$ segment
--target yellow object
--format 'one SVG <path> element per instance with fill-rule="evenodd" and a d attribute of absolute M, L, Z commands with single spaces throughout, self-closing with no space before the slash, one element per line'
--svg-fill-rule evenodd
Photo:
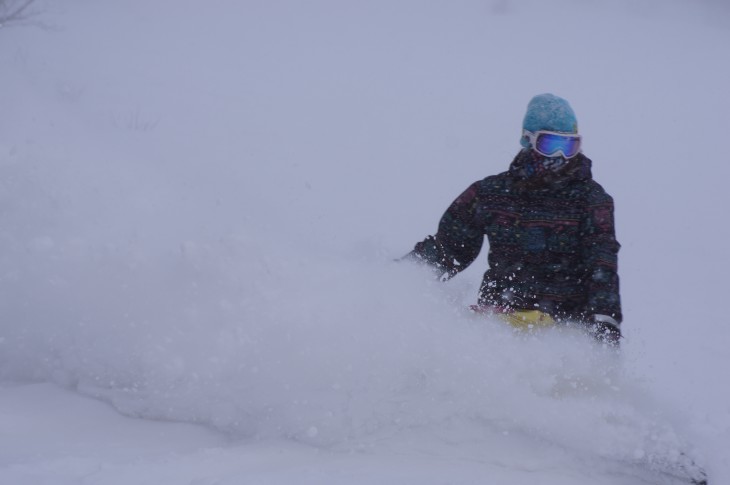
<path fill-rule="evenodd" d="M 515 310 L 514 312 L 508 313 L 500 313 L 496 315 L 501 319 L 514 327 L 524 330 L 528 330 L 539 327 L 549 327 L 555 325 L 555 320 L 549 315 L 538 310 Z"/>

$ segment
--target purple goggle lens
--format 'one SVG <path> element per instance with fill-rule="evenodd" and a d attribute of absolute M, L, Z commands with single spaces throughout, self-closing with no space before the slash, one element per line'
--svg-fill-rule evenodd
<path fill-rule="evenodd" d="M 553 157 L 560 154 L 567 159 L 572 158 L 580 152 L 581 143 L 581 139 L 580 135 L 572 134 L 564 134 L 552 132 L 540 131 L 533 133 L 525 130 L 525 134 L 530 138 L 530 143 L 535 151 L 547 157 Z"/>

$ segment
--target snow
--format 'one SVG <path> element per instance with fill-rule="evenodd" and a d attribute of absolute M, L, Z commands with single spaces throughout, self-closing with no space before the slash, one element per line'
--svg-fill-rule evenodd
<path fill-rule="evenodd" d="M 720 1 L 550 1 L 374 2 L 218 0 L 211 2 L 68 0 L 62 3 L 37 1 L 38 25 L 8 26 L 0 30 L 0 484 L 104 484 L 479 483 L 604 484 L 677 483 L 691 459 L 705 467 L 713 483 L 730 482 L 730 414 L 724 310 L 730 262 L 725 253 L 728 166 L 723 156 L 730 75 L 730 8 Z M 444 208 L 474 180 L 504 170 L 518 149 L 521 120 L 530 97 L 550 91 L 571 101 L 596 178 L 616 200 L 625 339 L 620 356 L 569 330 L 519 334 L 465 310 L 475 299 L 487 253 L 447 284 L 434 281 L 424 269 L 392 262 L 434 229 Z"/>

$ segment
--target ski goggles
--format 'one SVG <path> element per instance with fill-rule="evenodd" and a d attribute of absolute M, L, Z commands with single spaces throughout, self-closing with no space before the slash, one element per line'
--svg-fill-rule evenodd
<path fill-rule="evenodd" d="M 540 154 L 550 158 L 561 154 L 564 158 L 569 159 L 580 153 L 581 141 L 581 136 L 576 134 L 568 134 L 541 130 L 534 132 L 523 130 L 523 136 L 527 137 L 532 148 Z"/>

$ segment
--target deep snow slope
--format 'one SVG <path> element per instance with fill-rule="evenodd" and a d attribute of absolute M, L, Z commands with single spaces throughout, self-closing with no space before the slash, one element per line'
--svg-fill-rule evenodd
<path fill-rule="evenodd" d="M 458 482 L 547 483 L 663 483 L 691 457 L 705 466 L 717 484 L 730 480 L 730 395 L 724 370 L 730 365 L 722 307 L 728 289 L 727 160 L 723 157 L 730 74 L 730 11 L 723 2 L 597 1 L 284 1 L 207 2 L 73 0 L 39 3 L 41 25 L 0 29 L 0 379 L 0 472 L 20 483 L 83 483 L 91 469 L 102 470 L 90 483 L 132 483 L 151 476 L 165 483 L 314 483 L 334 474 L 340 483 Z M 620 357 L 594 346 L 579 334 L 551 331 L 534 336 L 516 335 L 498 323 L 478 319 L 463 310 L 475 297 L 485 257 L 448 284 L 435 283 L 424 270 L 392 262 L 434 229 L 443 210 L 471 181 L 504 169 L 517 151 L 521 119 L 531 95 L 551 91 L 572 101 L 597 178 L 616 200 L 626 338 Z M 95 429 L 66 452 L 52 444 L 69 429 L 55 428 L 48 415 Z M 105 446 L 106 435 L 132 429 L 120 448 Z M 160 425 L 171 437 L 154 441 Z"/>
<path fill-rule="evenodd" d="M 644 467 L 582 455 L 542 440 L 513 426 L 499 430 L 492 426 L 466 427 L 456 426 L 402 430 L 356 446 L 315 447 L 290 440 L 236 440 L 187 424 L 124 418 L 101 402 L 74 394 L 49 384 L 6 385 L 0 386 L 0 427 L 3 439 L 0 443 L 0 479 L 3 483 L 24 484 L 202 484 L 301 484 L 336 483 L 359 484 L 385 483 L 465 484 L 491 482 L 517 484 L 594 484 L 686 483 L 667 475 L 649 471 Z"/>

